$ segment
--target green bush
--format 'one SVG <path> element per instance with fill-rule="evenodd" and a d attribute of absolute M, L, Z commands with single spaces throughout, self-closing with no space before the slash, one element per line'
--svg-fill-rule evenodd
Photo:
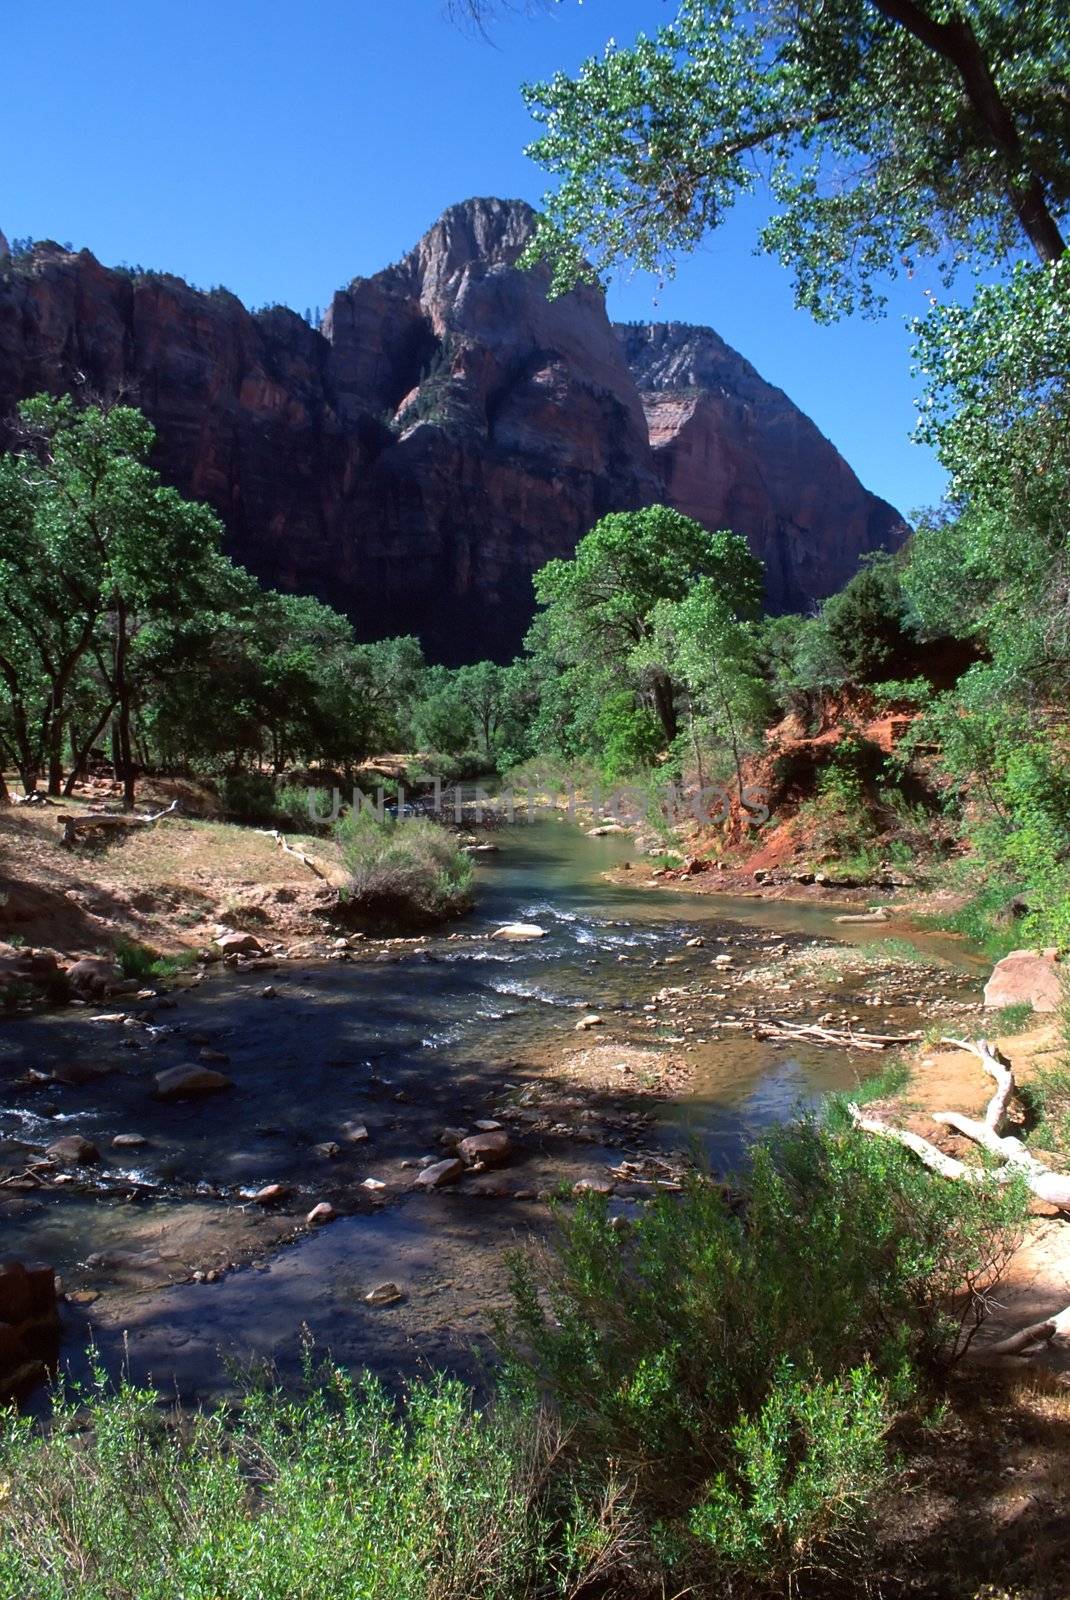
<path fill-rule="evenodd" d="M 275 816 L 275 784 L 269 773 L 239 772 L 225 775 L 220 784 L 220 800 L 225 816 L 239 821 L 254 822 L 270 822 Z"/>
<path fill-rule="evenodd" d="M 165 1414 L 154 1395 L 125 1385 L 114 1398 L 103 1387 L 61 1403 L 47 1436 L 8 1412 L 0 1423 L 0 1595 L 6 1600 L 324 1600 L 512 1600 L 573 1594 L 606 1557 L 614 1537 L 612 1505 L 588 1515 L 569 1495 L 569 1483 L 551 1474 L 557 1442 L 547 1427 L 521 1414 L 479 1413 L 462 1385 L 441 1381 L 416 1388 L 399 1408 L 378 1385 L 335 1370 L 298 1401 L 271 1392 L 253 1393 L 237 1413 Z"/>
<path fill-rule="evenodd" d="M 790 1587 L 808 1568 L 845 1571 L 847 1561 L 862 1556 L 861 1537 L 876 1497 L 892 1477 L 885 1441 L 891 1418 L 888 1390 L 865 1365 L 829 1382 L 797 1378 L 787 1362 L 777 1372 L 769 1395 L 755 1417 L 742 1419 L 731 1433 L 732 1469 L 718 1473 L 689 1517 L 689 1530 L 710 1549 L 717 1564 L 740 1571 L 760 1583 L 787 1579 Z"/>
<path fill-rule="evenodd" d="M 617 1461 L 635 1486 L 637 1507 L 667 1529 L 678 1581 L 690 1581 L 692 1563 L 715 1557 L 728 1570 L 762 1570 L 786 1580 L 797 1565 L 833 1559 L 838 1544 L 856 1535 L 868 1496 L 886 1469 L 882 1440 L 891 1412 L 954 1362 L 984 1315 L 988 1296 L 1017 1240 L 1025 1205 L 1018 1190 L 950 1184 L 925 1171 L 901 1146 L 802 1123 L 758 1146 L 740 1197 L 696 1177 L 679 1197 L 661 1197 L 630 1227 L 617 1227 L 604 1200 L 591 1196 L 562 1218 L 561 1246 L 553 1253 L 513 1260 L 513 1310 L 499 1330 L 510 1380 L 522 1393 L 545 1396 L 557 1407 L 583 1459 Z M 761 1462 L 776 1429 L 791 1435 L 787 1455 Z M 860 1474 L 857 1497 L 843 1490 L 853 1461 Z"/>
<path fill-rule="evenodd" d="M 334 829 L 350 879 L 345 898 L 348 911 L 372 921 L 403 921 L 414 924 L 435 922 L 469 908 L 472 864 L 469 856 L 460 849 L 455 838 L 444 826 L 424 818 L 377 820 L 371 813 L 364 811 L 341 818 Z"/>

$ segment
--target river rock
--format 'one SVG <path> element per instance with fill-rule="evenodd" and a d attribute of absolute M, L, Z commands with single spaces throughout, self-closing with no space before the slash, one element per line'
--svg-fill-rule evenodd
<path fill-rule="evenodd" d="M 365 1302 L 373 1306 L 384 1306 L 399 1302 L 403 1297 L 399 1288 L 392 1280 L 378 1284 L 364 1296 Z"/>
<path fill-rule="evenodd" d="M 469 1130 L 465 1127 L 445 1127 L 437 1134 L 437 1142 L 446 1149 L 455 1149 L 466 1137 Z"/>
<path fill-rule="evenodd" d="M 312 1147 L 313 1153 L 322 1158 L 327 1159 L 333 1159 L 337 1157 L 341 1154 L 341 1146 L 335 1141 L 326 1141 L 316 1144 Z"/>
<path fill-rule="evenodd" d="M 99 1161 L 100 1155 L 98 1147 L 81 1135 L 73 1134 L 61 1138 L 48 1147 L 46 1153 L 50 1158 L 65 1165 L 92 1165 Z"/>
<path fill-rule="evenodd" d="M 414 1181 L 414 1188 L 425 1190 L 432 1190 L 458 1181 L 464 1173 L 465 1166 L 463 1161 L 455 1157 L 433 1163 L 422 1170 Z"/>
<path fill-rule="evenodd" d="M 44 1377 L 56 1358 L 58 1321 L 56 1277 L 53 1268 L 10 1261 L 0 1267 L 0 1400 L 6 1399 L 22 1390 L 28 1383 Z"/>
<path fill-rule="evenodd" d="M 114 962 L 102 957 L 87 957 L 77 960 L 67 971 L 67 980 L 73 993 L 79 998 L 86 999 L 104 998 L 113 991 L 121 981 L 121 973 Z"/>
<path fill-rule="evenodd" d="M 306 1223 L 311 1226 L 321 1226 L 334 1220 L 337 1214 L 334 1208 L 329 1202 L 324 1201 L 316 1204 L 306 1216 Z"/>
<path fill-rule="evenodd" d="M 457 1147 L 457 1152 L 461 1159 L 470 1166 L 478 1162 L 489 1168 L 503 1165 L 510 1159 L 514 1146 L 511 1137 L 504 1129 L 482 1132 L 464 1138 Z"/>
<path fill-rule="evenodd" d="M 1067 991 L 1066 980 L 1067 966 L 1054 946 L 1041 950 L 1022 949 L 1013 951 L 997 963 L 984 990 L 983 1002 L 986 1008 L 1001 1008 L 1012 1004 L 1029 1003 L 1036 1012 L 1049 1013 L 1059 1010 L 1065 1000 Z"/>
<path fill-rule="evenodd" d="M 225 955 L 244 954 L 262 954 L 264 949 L 259 939 L 248 931 L 229 931 L 219 936 L 213 941 L 216 948 Z"/>
<path fill-rule="evenodd" d="M 514 922 L 499 927 L 490 937 L 512 941 L 540 939 L 547 936 L 547 930 L 538 925 L 520 922 Z"/>
<path fill-rule="evenodd" d="M 252 1197 L 253 1203 L 262 1206 L 271 1206 L 284 1200 L 289 1193 L 289 1186 L 279 1183 L 271 1183 L 258 1190 Z"/>
<path fill-rule="evenodd" d="M 111 1141 L 112 1146 L 118 1149 L 135 1148 L 145 1145 L 147 1141 L 145 1136 L 135 1133 L 116 1134 Z"/>
<path fill-rule="evenodd" d="M 603 1025 L 603 1018 L 597 1014 L 592 1013 L 586 1015 L 579 1019 L 575 1025 L 576 1031 L 583 1031 Z"/>
<path fill-rule="evenodd" d="M 204 1066 L 180 1065 L 155 1074 L 156 1097 L 166 1100 L 175 1100 L 220 1092 L 233 1086 L 233 1080 L 224 1074 Z"/>
<path fill-rule="evenodd" d="M 367 1141 L 370 1136 L 366 1125 L 352 1121 L 343 1122 L 341 1131 L 346 1141 L 350 1143 L 358 1143 Z"/>
<path fill-rule="evenodd" d="M 618 823 L 601 824 L 587 831 L 587 836 L 594 838 L 627 833 L 628 830 L 622 825 Z"/>

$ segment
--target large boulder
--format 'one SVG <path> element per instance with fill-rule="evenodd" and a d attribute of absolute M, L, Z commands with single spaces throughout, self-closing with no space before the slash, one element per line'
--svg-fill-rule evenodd
<path fill-rule="evenodd" d="M 503 1129 L 474 1134 L 463 1139 L 457 1146 L 457 1153 L 469 1165 L 480 1163 L 488 1168 L 503 1165 L 510 1159 L 513 1148 L 513 1142 L 508 1132 Z"/>
<path fill-rule="evenodd" d="M 206 1067 L 189 1065 L 170 1068 L 156 1074 L 156 1096 L 161 1099 L 170 1100 L 204 1096 L 222 1091 L 232 1086 L 233 1080 L 222 1073 Z"/>
<path fill-rule="evenodd" d="M 51 1267 L 8 1261 L 0 1265 L 0 1401 L 10 1398 L 44 1377 L 54 1367 L 57 1353 L 58 1321 L 55 1274 Z"/>
<path fill-rule="evenodd" d="M 75 962 L 67 971 L 67 979 L 73 994 L 82 999 L 105 999 L 122 981 L 122 975 L 116 963 L 104 957 L 85 957 Z"/>
<path fill-rule="evenodd" d="M 48 1147 L 46 1153 L 51 1159 L 63 1165 L 74 1166 L 92 1165 L 100 1160 L 100 1152 L 96 1145 L 81 1135 L 71 1134 L 60 1138 Z"/>
<path fill-rule="evenodd" d="M 984 1007 L 994 1009 L 1024 1003 L 1030 1004 L 1035 1012 L 1050 1013 L 1059 1010 L 1067 996 L 1066 976 L 1068 968 L 1055 947 L 1039 950 L 1022 949 L 1013 951 L 997 963 L 984 990 Z"/>

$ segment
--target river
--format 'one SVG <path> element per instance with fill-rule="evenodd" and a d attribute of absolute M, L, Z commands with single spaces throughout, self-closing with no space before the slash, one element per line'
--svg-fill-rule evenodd
<path fill-rule="evenodd" d="M 377 946 L 357 961 L 288 961 L 236 973 L 212 968 L 200 983 L 119 1012 L 72 1009 L 0 1022 L 0 1159 L 13 1174 L 61 1134 L 79 1132 L 101 1149 L 100 1166 L 0 1190 L 0 1253 L 50 1261 L 65 1281 L 63 1359 L 79 1372 L 90 1335 L 107 1363 L 194 1401 L 228 1391 L 240 1366 L 271 1362 L 284 1379 L 299 1369 L 303 1338 L 347 1364 L 367 1365 L 391 1378 L 440 1366 L 477 1376 L 490 1317 L 505 1301 L 504 1255 L 509 1246 L 546 1233 L 550 1189 L 601 1174 L 626 1155 L 697 1144 L 716 1169 L 732 1167 L 753 1135 L 831 1090 L 850 1086 L 867 1066 L 854 1052 L 809 1049 L 756 1039 L 726 982 L 759 970 L 768 988 L 785 960 L 908 936 L 927 964 L 930 990 L 950 1006 L 974 1004 L 978 965 L 958 942 L 894 925 L 836 924 L 834 906 L 633 889 L 602 876 L 635 852 L 628 837 L 593 838 L 553 817 L 499 831 L 497 853 L 478 856 L 475 911 L 430 940 Z M 509 1171 L 426 1196 L 410 1191 L 419 1158 L 441 1153 L 438 1130 L 504 1116 L 520 1142 Z M 152 1096 L 153 1074 L 209 1051 L 235 1084 L 219 1098 L 166 1105 Z M 621 1073 L 620 1092 L 545 1090 L 539 1064 L 587 1047 Z M 613 1055 L 629 1055 L 654 1076 L 671 1057 L 684 1087 L 645 1102 Z M 922 1011 L 901 984 L 881 1002 L 880 1023 L 897 1030 L 916 1024 Z M 489 938 L 499 924 L 516 920 L 541 924 L 547 937 L 514 945 Z M 268 1182 L 289 1186 L 290 1203 L 270 1213 L 250 1200 Z M 308 1230 L 303 1214 L 324 1197 L 341 1213 L 327 1228 Z M 382 1280 L 396 1282 L 401 1298 L 389 1306 L 369 1305 L 364 1296 Z M 837 1004 L 860 1004 L 861 982 L 836 975 Z M 614 1205 L 641 1204 L 643 1189 L 621 1183 Z M 578 1036 L 576 1019 L 595 1011 L 602 1025 Z M 120 1151 L 111 1139 L 134 1132 L 145 1142 Z M 340 1131 L 356 1122 L 369 1138 L 351 1144 Z"/>

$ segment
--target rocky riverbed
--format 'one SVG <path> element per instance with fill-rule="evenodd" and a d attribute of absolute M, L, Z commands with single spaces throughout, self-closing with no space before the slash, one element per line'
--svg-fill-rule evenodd
<path fill-rule="evenodd" d="M 298 1364 L 304 1329 L 339 1358 L 394 1374 L 444 1363 L 466 1372 L 479 1362 L 492 1314 L 505 1293 L 505 1251 L 548 1227 L 552 1197 L 595 1186 L 624 1209 L 673 1184 L 699 1148 L 718 1168 L 732 1167 L 749 1136 L 831 1089 L 849 1087 L 881 1060 L 879 1045 L 865 1051 L 771 1031 L 786 1026 L 897 1037 L 966 1020 L 979 1003 L 979 978 L 951 944 L 919 950 L 888 942 L 889 928 L 837 928 L 824 908 L 633 895 L 601 878 L 628 847 L 551 821 L 511 832 L 482 866 L 478 912 L 458 931 L 422 940 L 367 941 L 279 958 L 237 948 L 162 993 L 151 987 L 109 1003 L 11 1019 L 0 1028 L 0 1218 L 5 1252 L 51 1262 L 63 1278 L 65 1355 L 75 1360 L 90 1333 L 107 1357 L 192 1399 L 233 1382 L 232 1362 L 274 1360 L 285 1374 Z M 510 919 L 539 926 L 545 936 L 514 943 L 492 937 Z"/>

